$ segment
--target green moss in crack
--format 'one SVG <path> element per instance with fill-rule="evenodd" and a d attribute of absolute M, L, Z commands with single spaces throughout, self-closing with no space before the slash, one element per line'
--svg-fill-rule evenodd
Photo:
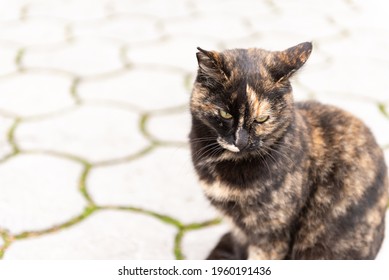
<path fill-rule="evenodd" d="M 387 118 L 389 118 L 389 114 L 386 109 L 386 105 L 382 103 L 378 103 L 377 106 L 378 104 L 378 108 L 381 113 Z"/>
<path fill-rule="evenodd" d="M 8 132 L 7 139 L 12 148 L 13 152 L 13 154 L 16 154 L 20 152 L 20 150 L 16 142 L 15 137 L 15 131 L 19 124 L 20 124 L 21 120 L 20 118 L 16 118 L 13 123 Z"/>
<path fill-rule="evenodd" d="M 6 251 L 9 246 L 11 245 L 13 238 L 7 231 L 3 230 L 0 229 L 0 235 L 3 241 L 2 247 L 1 245 L 0 248 L 0 259 L 2 259 L 3 258 Z"/>
<path fill-rule="evenodd" d="M 13 237 L 17 240 L 28 238 L 36 237 L 51 233 L 57 232 L 63 229 L 68 228 L 84 220 L 94 213 L 94 212 L 98 210 L 98 208 L 94 206 L 87 206 L 81 214 L 65 222 L 46 229 L 34 231 L 25 231 L 18 234 Z"/>
<path fill-rule="evenodd" d="M 83 172 L 81 174 L 79 184 L 79 189 L 81 193 L 88 203 L 89 206 L 93 209 L 95 206 L 95 204 L 93 200 L 88 192 L 86 182 L 88 176 L 92 167 L 90 164 L 86 164 L 85 163 Z"/>
<path fill-rule="evenodd" d="M 185 233 L 185 229 L 179 229 L 175 237 L 174 244 L 174 253 L 176 260 L 185 260 L 185 256 L 182 251 L 182 240 Z"/>

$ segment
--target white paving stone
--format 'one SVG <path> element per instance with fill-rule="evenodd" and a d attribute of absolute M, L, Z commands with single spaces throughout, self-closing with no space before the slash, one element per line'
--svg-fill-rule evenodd
<path fill-rule="evenodd" d="M 164 115 L 156 115 L 151 117 L 148 123 L 147 127 L 149 132 L 157 139 L 161 141 L 172 142 L 177 142 L 188 143 L 188 137 L 190 129 L 191 123 L 191 117 L 188 108 L 183 112 L 177 112 Z"/>
<path fill-rule="evenodd" d="M 79 37 L 90 36 L 112 39 L 131 44 L 136 43 L 147 42 L 147 41 L 159 39 L 163 34 L 157 24 L 157 19 L 131 15 L 132 16 L 116 16 L 108 21 L 99 21 L 92 24 L 79 24 L 73 26 L 73 34 Z"/>
<path fill-rule="evenodd" d="M 3 48 L 0 47 L 0 62 L 1 60 L 0 67 L 0 75 L 6 74 L 9 73 L 16 71 L 16 65 L 15 60 L 17 52 L 16 50 Z"/>
<path fill-rule="evenodd" d="M 128 1 L 116 0 L 112 1 L 115 13 L 127 13 L 131 15 L 136 14 L 134 15 L 154 16 L 157 18 L 162 18 L 183 17 L 188 16 L 191 12 L 188 1 L 184 0 L 171 0 L 167 1 L 151 0 L 142 1 L 132 0 Z"/>
<path fill-rule="evenodd" d="M 92 171 L 87 182 L 88 188 L 94 200 L 101 205 L 119 205 L 140 207 L 146 209 L 169 215 L 185 223 L 194 222 L 199 222 L 217 217 L 215 211 L 213 210 L 204 196 L 196 178 L 192 166 L 188 149 L 166 148 L 159 148 L 152 153 L 129 163 L 112 166 L 97 168 Z"/>
<path fill-rule="evenodd" d="M 146 70 L 138 69 L 140 70 L 132 70 L 106 79 L 102 79 L 81 83 L 78 90 L 80 96 L 87 100 L 104 100 L 126 102 L 137 106 L 145 110 L 162 109 L 168 107 L 176 106 L 187 103 L 189 99 L 189 92 L 184 86 L 184 75 L 170 72 L 163 69 L 159 70 L 154 69 Z"/>
<path fill-rule="evenodd" d="M 142 259 L 174 259 L 173 253 L 175 228 L 148 216 L 126 212 L 104 211 L 93 215 L 80 223 L 68 229 L 64 229 L 57 233 L 47 235 L 32 239 L 21 240 L 14 243 L 7 251 L 4 257 L 6 259 L 115 259 L 125 259 L 129 260 Z"/>
<path fill-rule="evenodd" d="M 339 33 L 341 30 L 337 27 L 331 24 L 326 17 L 321 17 L 316 14 L 305 12 L 302 10 L 297 10 L 294 9 L 286 11 L 288 12 L 282 16 L 276 14 L 250 19 L 254 30 L 262 35 L 271 35 L 274 33 L 281 33 L 290 38 L 292 36 L 298 40 L 317 40 L 320 38 L 333 36 Z M 299 20 L 295 20 L 298 16 Z"/>
<path fill-rule="evenodd" d="M 56 75 L 48 73 L 39 73 L 27 72 L 11 76 L 6 79 L 0 79 L 0 86 L 1 98 L 0 109 L 10 111 L 18 115 L 26 117 L 36 115 L 40 115 L 50 113 L 71 105 L 74 103 L 70 95 L 71 79 L 60 75 Z"/>
<path fill-rule="evenodd" d="M 365 122 L 371 130 L 376 138 L 377 142 L 381 145 L 389 144 L 389 134 L 386 132 L 389 127 L 389 119 L 385 118 L 383 114 L 380 112 L 377 104 L 370 102 L 362 101 L 352 97 L 353 96 L 344 96 L 333 94 L 324 94 L 317 95 L 317 100 L 326 104 L 334 105 L 353 114 L 357 117 Z"/>
<path fill-rule="evenodd" d="M 147 141 L 141 136 L 138 127 L 138 116 L 130 112 L 99 107 L 88 106 L 84 106 L 69 113 L 36 122 L 23 123 L 16 131 L 16 138 L 21 148 L 28 150 L 54 150 L 81 156 L 93 161 L 103 160 L 126 156 L 137 152 L 148 145 Z"/>
<path fill-rule="evenodd" d="M 10 159 L 0 165 L 0 188 L 1 192 L 0 201 L 0 225 L 14 233 L 17 233 L 28 230 L 38 230 L 45 229 L 64 222 L 75 216 L 80 214 L 86 204 L 78 190 L 78 181 L 81 171 L 81 166 L 68 160 L 41 155 L 20 155 Z"/>
<path fill-rule="evenodd" d="M 215 247 L 222 236 L 230 230 L 228 225 L 224 222 L 223 224 L 215 226 L 208 227 L 203 229 L 196 230 L 188 232 L 184 235 L 182 243 L 182 249 L 183 253 L 187 259 L 192 260 L 201 260 L 206 258 L 214 247 Z"/>
<path fill-rule="evenodd" d="M 216 40 L 212 40 L 207 38 L 185 35 L 178 37 L 173 37 L 160 42 L 161 43 L 131 49 L 128 51 L 127 56 L 130 61 L 137 64 L 160 65 L 164 65 L 176 67 L 187 71 L 190 73 L 195 72 L 197 68 L 197 63 L 196 54 L 198 46 L 208 50 L 214 49 L 215 50 L 219 49 L 217 46 Z"/>
<path fill-rule="evenodd" d="M 43 52 L 44 51 L 27 52 L 23 60 L 23 66 L 28 67 L 51 68 L 68 71 L 77 75 L 86 76 L 96 75 L 114 71 L 122 68 L 119 54 L 120 52 L 120 45 L 109 41 L 95 38 L 83 38 L 81 39 L 77 39 L 67 47 Z"/>
<path fill-rule="evenodd" d="M 368 98 L 372 98 L 379 101 L 387 100 L 387 90 L 389 87 L 389 80 L 386 75 L 388 64 L 387 62 L 380 61 L 362 57 L 337 57 L 329 66 L 319 71 L 307 71 L 302 75 L 299 76 L 299 81 L 306 86 L 318 93 L 323 92 L 327 92 L 352 94 Z"/>
<path fill-rule="evenodd" d="M 24 5 L 25 5 L 25 1 L 24 0 L 20 0 L 6 1 L 2 0 L 4 1 L 0 1 L 0 21 L 8 21 L 15 20 L 20 18 L 21 11 Z"/>
<path fill-rule="evenodd" d="M 45 17 L 58 18 L 65 19 L 73 21 L 87 21 L 99 19 L 103 18 L 106 14 L 106 6 L 108 1 L 102 0 L 51 0 L 49 1 L 34 1 L 29 5 L 28 10 L 28 16 L 33 17 Z"/>
<path fill-rule="evenodd" d="M 0 160 L 3 156 L 7 155 L 12 152 L 12 148 L 9 143 L 8 140 L 8 134 L 9 130 L 13 123 L 14 122 L 10 119 L 0 116 Z"/>
<path fill-rule="evenodd" d="M 6 25 L 0 25 L 0 37 L 2 41 L 11 42 L 16 44 L 21 47 L 30 46 L 42 45 L 55 44 L 63 42 L 65 38 L 65 27 L 64 23 L 59 22 L 55 20 L 41 19 L 28 19 L 30 20 L 14 22 Z"/>
<path fill-rule="evenodd" d="M 237 37 L 241 37 L 250 34 L 251 30 L 240 17 L 231 17 L 227 20 L 225 20 L 225 16 L 216 14 L 211 16 L 201 16 L 195 17 L 189 20 L 186 18 L 165 23 L 166 32 L 170 35 L 179 36 L 184 35 L 188 35 L 200 37 L 204 36 L 220 40 L 225 39 L 229 39 Z"/>
<path fill-rule="evenodd" d="M 220 19 L 221 26 L 226 20 L 232 17 L 241 17 L 246 18 L 249 16 L 260 18 L 266 15 L 271 14 L 272 7 L 267 3 L 270 1 L 262 1 L 242 0 L 238 1 L 232 0 L 224 0 L 221 5 L 220 1 L 197 0 L 192 2 L 196 9 L 197 13 L 200 13 L 207 16 L 212 17 L 215 15 L 220 16 L 224 16 L 224 19 Z M 222 31 L 225 32 L 225 30 Z"/>
<path fill-rule="evenodd" d="M 360 57 L 367 58 L 378 61 L 385 62 L 388 66 L 389 62 L 389 55 L 387 50 L 389 47 L 389 28 L 387 31 L 379 29 L 366 28 L 360 27 L 362 28 L 350 30 L 348 36 L 326 42 L 320 45 L 321 50 L 331 57 L 351 57 L 354 62 L 354 66 L 362 68 L 366 65 L 364 59 L 361 64 L 358 62 Z"/>

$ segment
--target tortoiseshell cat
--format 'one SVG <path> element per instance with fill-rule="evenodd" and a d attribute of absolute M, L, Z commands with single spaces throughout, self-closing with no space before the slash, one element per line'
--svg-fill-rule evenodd
<path fill-rule="evenodd" d="M 191 98 L 192 129 L 190 135 L 192 159 L 204 191 L 210 201 L 233 225 L 232 231 L 224 236 L 207 259 L 375 259 L 384 237 L 384 218 L 388 200 L 388 176 L 383 154 L 370 131 L 360 120 L 348 113 L 337 108 L 315 102 L 294 103 L 289 77 L 306 62 L 312 50 L 312 43 L 305 42 L 284 51 L 272 52 L 261 49 L 236 49 L 220 52 L 200 50 L 197 54 L 199 68 Z"/>

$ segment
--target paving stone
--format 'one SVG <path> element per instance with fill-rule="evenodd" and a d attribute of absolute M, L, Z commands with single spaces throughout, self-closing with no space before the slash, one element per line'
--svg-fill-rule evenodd
<path fill-rule="evenodd" d="M 325 68 L 320 71 L 307 71 L 302 75 L 299 76 L 299 81 L 304 85 L 316 92 L 327 92 L 352 94 L 369 99 L 374 99 L 378 101 L 387 100 L 386 95 L 387 90 L 389 87 L 389 81 L 386 77 L 386 72 L 388 68 L 388 63 L 381 61 L 374 60 L 362 57 L 337 57 L 331 64 L 330 66 Z M 374 75 L 369 75 L 369 73 L 374 73 Z"/>
<path fill-rule="evenodd" d="M 379 0 L 375 0 L 367 2 L 362 0 L 355 0 L 346 2 L 353 2 L 354 14 L 344 14 L 340 17 L 333 17 L 333 19 L 337 24 L 341 25 L 345 28 L 351 30 L 358 30 L 362 27 L 385 28 L 389 27 L 388 26 L 388 20 L 386 11 L 387 9 L 387 2 Z"/>
<path fill-rule="evenodd" d="M 0 47 L 0 62 L 1 60 L 0 69 L 0 75 L 7 74 L 16 71 L 17 67 L 16 69 L 15 57 L 16 58 L 17 51 L 12 49 L 8 49 Z"/>
<path fill-rule="evenodd" d="M 239 17 L 246 18 L 251 16 L 260 18 L 262 16 L 271 14 L 273 7 L 267 3 L 271 1 L 260 1 L 242 0 L 238 1 L 232 0 L 224 0 L 222 4 L 218 1 L 196 0 L 193 4 L 197 13 L 211 17 L 215 15 L 220 16 L 224 16 L 224 19 L 220 19 L 220 25 L 223 25 L 227 19 L 235 18 Z M 223 32 L 224 32 L 229 29 L 224 29 Z"/>
<path fill-rule="evenodd" d="M 138 129 L 138 116 L 133 113 L 125 111 L 99 107 L 89 106 L 82 106 L 82 107 L 69 113 L 35 122 L 22 123 L 17 130 L 15 135 L 21 149 L 31 150 L 53 150 L 80 156 L 93 161 L 97 161 L 126 156 L 137 152 L 148 145 L 146 141 L 141 135 Z"/>
<path fill-rule="evenodd" d="M 118 205 L 139 207 L 174 217 L 185 223 L 194 222 L 201 222 L 207 219 L 212 219 L 216 217 L 216 213 L 211 207 L 203 195 L 202 191 L 195 176 L 192 166 L 188 149 L 168 148 L 159 148 L 151 154 L 145 156 L 134 161 L 118 165 L 104 167 L 93 169 L 88 178 L 87 185 L 93 199 L 100 205 Z"/>
<path fill-rule="evenodd" d="M 221 40 L 222 39 L 228 39 L 236 37 L 241 37 L 250 34 L 251 30 L 240 17 L 232 17 L 228 19 L 228 21 L 225 20 L 225 16 L 216 14 L 211 17 L 207 16 L 201 16 L 195 17 L 190 20 L 184 18 L 180 20 L 176 20 L 170 21 L 165 23 L 165 27 L 167 34 L 175 36 L 188 35 L 201 37 L 203 36 Z M 224 31 L 228 30 L 228 32 Z"/>
<path fill-rule="evenodd" d="M 317 95 L 317 100 L 326 104 L 334 105 L 353 114 L 357 117 L 365 122 L 371 130 L 375 136 L 377 141 L 380 145 L 384 145 L 389 144 L 389 135 L 386 128 L 389 128 L 389 121 L 379 110 L 377 104 L 370 102 L 362 101 L 352 97 L 353 96 L 344 96 L 333 94 L 324 94 Z"/>
<path fill-rule="evenodd" d="M 148 131 L 150 133 L 157 139 L 161 141 L 170 142 L 175 142 L 188 143 L 188 136 L 190 131 L 191 123 L 191 117 L 188 108 L 183 112 L 174 113 L 163 115 L 156 115 L 151 117 L 147 125 Z"/>
<path fill-rule="evenodd" d="M 153 16 L 157 18 L 187 17 L 191 12 L 189 1 L 181 0 L 174 0 L 164 1 L 154 0 L 138 1 L 134 0 L 130 1 L 112 0 L 111 2 L 114 8 L 113 8 L 116 13 L 127 13 L 133 15 Z"/>
<path fill-rule="evenodd" d="M 44 17 L 66 19 L 70 21 L 89 21 L 98 19 L 103 18 L 106 14 L 106 6 L 109 1 L 103 0 L 81 0 L 83 1 L 75 0 L 62 1 L 60 0 L 54 0 L 49 1 L 34 1 L 28 5 L 28 17 Z"/>
<path fill-rule="evenodd" d="M 141 48 L 134 48 L 129 50 L 127 54 L 128 60 L 136 64 L 145 65 L 163 65 L 175 67 L 189 72 L 191 73 L 197 70 L 197 63 L 196 55 L 197 49 L 195 48 L 199 46 L 210 51 L 212 49 L 216 50 L 218 49 L 216 40 L 197 36 L 183 35 L 182 36 L 169 38 L 159 43 L 145 46 Z"/>
<path fill-rule="evenodd" d="M 250 20 L 254 30 L 262 35 L 266 36 L 266 34 L 281 33 L 290 38 L 292 36 L 297 40 L 303 40 L 307 41 L 314 40 L 325 37 L 333 36 L 339 33 L 342 30 L 332 24 L 326 17 L 321 17 L 313 13 L 308 13 L 303 10 L 293 9 L 285 9 L 282 16 L 274 14 L 268 16 L 253 18 Z M 299 21 L 295 19 L 299 17 Z"/>
<path fill-rule="evenodd" d="M 364 65 L 358 63 L 358 58 L 362 57 L 366 59 L 370 59 L 385 62 L 388 66 L 389 62 L 389 55 L 387 51 L 389 44 L 389 29 L 386 30 L 361 27 L 357 29 L 350 30 L 347 37 L 338 38 L 337 40 L 332 40 L 320 45 L 321 50 L 331 57 L 335 57 L 339 56 L 344 57 L 352 57 L 354 64 L 363 69 Z M 366 61 L 362 61 L 363 64 Z"/>
<path fill-rule="evenodd" d="M 225 223 L 219 225 L 208 227 L 201 229 L 188 232 L 184 235 L 182 243 L 183 253 L 188 260 L 201 260 L 206 258 L 211 251 L 217 244 L 221 237 L 230 230 L 229 226 Z"/>
<path fill-rule="evenodd" d="M 3 258 L 8 259 L 114 259 L 125 259 L 129 260 L 142 259 L 174 259 L 173 252 L 173 242 L 176 229 L 155 219 L 148 216 L 126 212 L 104 211 L 93 215 L 80 223 L 68 229 L 64 229 L 56 233 L 36 238 L 16 241 L 8 250 Z M 158 236 L 156 239 L 156 232 Z"/>
<path fill-rule="evenodd" d="M 126 102 L 137 106 L 145 110 L 163 109 L 167 107 L 178 106 L 189 102 L 189 91 L 184 86 L 184 75 L 177 73 L 173 73 L 163 69 L 135 69 L 109 78 L 83 82 L 78 88 L 78 92 L 81 97 L 86 100 L 104 100 Z"/>
<path fill-rule="evenodd" d="M 149 18 L 141 16 L 133 16 L 135 15 L 127 16 L 121 16 L 117 15 L 108 21 L 99 21 L 92 24 L 78 24 L 73 26 L 73 35 L 80 37 L 90 36 L 110 39 L 114 39 L 123 42 L 132 44 L 135 43 L 140 43 L 159 39 L 163 34 L 157 24 L 158 22 L 156 18 Z"/>
<path fill-rule="evenodd" d="M 14 0 L 12 1 L 0 1 L 0 22 L 5 22 L 19 19 L 20 17 L 21 11 L 26 1 L 24 0 Z"/>
<path fill-rule="evenodd" d="M 12 148 L 9 143 L 8 140 L 8 133 L 13 123 L 14 122 L 10 119 L 0 116 L 0 159 L 5 156 L 11 153 L 12 152 Z"/>
<path fill-rule="evenodd" d="M 119 55 L 120 49 L 120 45 L 117 44 L 110 41 L 93 38 L 84 38 L 80 39 L 76 39 L 74 43 L 65 48 L 61 48 L 50 51 L 43 51 L 27 52 L 23 60 L 23 65 L 26 67 L 52 68 L 66 71 L 83 76 L 90 76 L 102 74 L 120 69 L 122 66 Z"/>
<path fill-rule="evenodd" d="M 0 37 L 2 41 L 6 41 L 14 43 L 22 47 L 28 46 L 41 45 L 56 44 L 64 41 L 65 37 L 64 24 L 55 20 L 41 19 L 29 19 L 25 21 L 20 21 L 14 22 L 4 25 L 0 25 Z"/>
<path fill-rule="evenodd" d="M 0 109 L 6 110 L 25 117 L 50 113 L 73 104 L 74 102 L 70 95 L 71 79 L 63 76 L 47 73 L 39 73 L 27 72 L 12 76 L 5 79 L 0 79 L 0 84 L 1 100 Z"/>
<path fill-rule="evenodd" d="M 81 171 L 81 166 L 76 163 L 66 160 L 43 155 L 20 155 L 10 159 L 0 165 L 0 187 L 1 191 L 0 204 L 0 225 L 14 233 L 18 233 L 28 230 L 38 230 L 45 229 L 64 222 L 81 213 L 86 204 L 78 190 L 78 181 Z"/>

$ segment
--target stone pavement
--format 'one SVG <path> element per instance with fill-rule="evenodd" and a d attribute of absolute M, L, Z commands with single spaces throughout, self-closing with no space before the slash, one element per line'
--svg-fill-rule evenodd
<path fill-rule="evenodd" d="M 9 259 L 202 259 L 228 228 L 204 199 L 192 169 L 187 141 L 190 124 L 188 101 L 196 68 L 195 47 L 218 50 L 236 47 L 259 47 L 278 50 L 309 40 L 314 42 L 314 50 L 308 64 L 293 81 L 296 100 L 314 99 L 337 105 L 357 115 L 369 125 L 384 149 L 389 163 L 389 21 L 386 0 L 275 1 L 187 0 L 53 0 L 0 0 L 0 258 Z M 380 252 L 380 259 L 389 259 L 389 241 Z"/>

